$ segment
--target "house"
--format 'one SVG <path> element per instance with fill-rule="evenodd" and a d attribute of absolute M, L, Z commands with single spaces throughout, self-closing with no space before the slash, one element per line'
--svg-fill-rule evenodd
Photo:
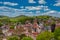
<path fill-rule="evenodd" d="M 9 25 L 4 25 L 0 28 L 2 28 L 2 33 L 6 36 L 9 34 L 7 33 L 9 30 Z"/>

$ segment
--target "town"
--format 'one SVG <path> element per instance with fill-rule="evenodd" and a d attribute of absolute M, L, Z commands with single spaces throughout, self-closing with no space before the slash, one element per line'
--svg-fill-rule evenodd
<path fill-rule="evenodd" d="M 9 36 L 18 36 L 19 37 L 20 35 L 22 35 L 22 34 L 28 37 L 28 36 L 31 37 L 32 39 L 36 40 L 36 38 L 39 34 L 43 32 L 48 31 L 48 32 L 52 32 L 52 34 L 56 28 L 59 28 L 60 25 L 60 21 L 59 20 L 55 18 L 55 20 L 52 20 L 52 18 L 48 18 L 49 19 L 44 21 L 42 19 L 39 19 L 37 17 L 33 19 L 32 21 L 31 20 L 27 20 L 24 22 L 24 24 L 21 23 L 21 22 L 17 22 L 17 23 L 8 23 L 8 24 L 4 24 L 0 27 L 0 30 L 1 30 L 0 35 L 2 38 L 1 40 L 7 40 L 7 37 L 9 37 Z M 20 40 L 22 40 L 19 38 Z M 2 32 L 2 33 L 1 33 Z"/>

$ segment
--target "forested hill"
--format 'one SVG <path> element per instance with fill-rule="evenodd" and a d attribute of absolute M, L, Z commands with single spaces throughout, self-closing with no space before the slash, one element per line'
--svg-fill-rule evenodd
<path fill-rule="evenodd" d="M 1 16 L 0 17 L 0 22 L 5 23 L 10 23 L 10 22 L 14 23 L 19 22 L 23 23 L 27 20 L 33 21 L 33 19 L 37 18 L 39 21 L 40 19 L 44 21 L 49 19 L 50 17 L 52 20 L 59 19 L 60 21 L 60 18 L 49 16 L 30 16 L 32 17 L 28 16 L 20 15 L 22 16 L 13 17 Z"/>

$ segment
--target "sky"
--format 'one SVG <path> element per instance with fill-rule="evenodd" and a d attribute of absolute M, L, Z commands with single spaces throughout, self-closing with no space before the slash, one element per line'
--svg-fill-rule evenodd
<path fill-rule="evenodd" d="M 8 16 L 11 17 L 15 17 L 20 15 L 33 16 L 46 15 L 58 17 L 60 17 L 60 0 L 0 0 L 0 15 Z"/>

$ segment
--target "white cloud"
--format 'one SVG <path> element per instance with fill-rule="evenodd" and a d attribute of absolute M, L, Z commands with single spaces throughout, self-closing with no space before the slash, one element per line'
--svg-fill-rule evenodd
<path fill-rule="evenodd" d="M 33 12 L 32 11 L 28 12 L 26 10 L 28 9 L 17 9 L 4 6 L 1 6 L 0 9 L 0 15 L 3 15 L 13 17 L 21 15 L 33 16 Z"/>
<path fill-rule="evenodd" d="M 23 9 L 25 7 L 23 6 L 19 7 Z"/>
<path fill-rule="evenodd" d="M 39 11 L 40 10 L 47 11 L 51 10 L 47 7 L 49 6 L 45 6 L 42 5 L 38 6 L 27 6 L 24 8 L 32 11 L 33 10 Z"/>
<path fill-rule="evenodd" d="M 60 3 L 56 3 L 56 4 L 53 5 L 55 6 L 60 6 Z"/>
<path fill-rule="evenodd" d="M 60 16 L 60 12 L 53 10 L 49 9 L 48 6 L 35 6 L 37 7 L 33 6 L 26 6 L 24 9 L 22 6 L 22 9 L 17 9 L 4 6 L 0 6 L 0 15 L 6 15 L 12 17 L 18 16 L 21 15 L 33 16 L 44 15 L 48 15 L 59 16 L 60 18 L 59 14 Z M 43 10 L 43 12 L 45 8 L 45 11 L 43 14 L 41 11 L 39 10 Z M 47 10 L 48 9 L 50 10 Z M 33 11 L 34 10 L 36 11 Z"/>
<path fill-rule="evenodd" d="M 40 15 L 41 12 L 37 10 L 38 11 L 33 12 L 26 9 L 27 8 L 23 9 L 17 9 L 4 6 L 1 6 L 0 9 L 0 15 L 4 15 L 12 17 L 22 15 L 33 16 L 34 15 L 35 16 Z"/>
<path fill-rule="evenodd" d="M 35 6 L 37 7 L 32 6 L 29 6 L 25 7 L 26 9 L 31 10 L 40 10 L 42 8 L 39 6 Z"/>
<path fill-rule="evenodd" d="M 37 16 L 42 15 L 41 11 L 36 11 L 35 14 L 36 12 L 35 16 Z"/>
<path fill-rule="evenodd" d="M 57 12 L 53 10 L 51 10 L 46 12 L 42 15 L 44 15 L 53 14 Z"/>
<path fill-rule="evenodd" d="M 0 9 L 0 15 L 7 15 L 12 16 L 25 15 L 31 16 L 36 15 L 34 16 L 41 15 L 42 14 L 40 10 L 44 10 L 44 8 L 45 6 L 47 10 L 48 7 L 46 6 L 40 5 L 42 6 L 26 6 L 24 9 L 23 5 L 21 8 L 23 9 L 17 9 L 4 6 L 1 6 Z"/>
<path fill-rule="evenodd" d="M 50 10 L 50 11 L 45 12 L 41 15 L 47 15 L 56 17 L 60 17 L 60 12 L 54 10 Z"/>
<path fill-rule="evenodd" d="M 39 4 L 45 4 L 46 3 L 45 0 L 39 0 L 39 2 L 38 0 Z"/>
<path fill-rule="evenodd" d="M 44 6 L 44 11 L 48 11 L 51 10 L 47 7 L 49 6 Z"/>
<path fill-rule="evenodd" d="M 58 0 L 55 2 L 57 3 L 53 5 L 55 6 L 60 6 L 60 0 Z"/>
<path fill-rule="evenodd" d="M 37 3 L 33 0 L 29 0 L 29 3 Z"/>
<path fill-rule="evenodd" d="M 39 14 L 40 12 L 41 11 L 36 11 L 36 14 Z"/>
<path fill-rule="evenodd" d="M 10 6 L 14 6 L 18 5 L 18 3 L 6 2 L 0 2 L 0 4 L 9 5 Z"/>
<path fill-rule="evenodd" d="M 21 14 L 18 13 L 21 13 L 19 12 L 24 10 L 16 9 L 4 6 L 1 6 L 0 9 L 0 15 L 12 16 L 13 16 L 17 15 L 16 16 Z"/>
<path fill-rule="evenodd" d="M 25 8 L 29 10 L 44 10 L 44 8 L 47 9 L 44 7 L 47 7 L 42 5 L 40 6 L 26 6 Z"/>
<path fill-rule="evenodd" d="M 5 5 L 14 6 L 19 5 L 17 3 L 7 2 L 2 3 Z"/>

